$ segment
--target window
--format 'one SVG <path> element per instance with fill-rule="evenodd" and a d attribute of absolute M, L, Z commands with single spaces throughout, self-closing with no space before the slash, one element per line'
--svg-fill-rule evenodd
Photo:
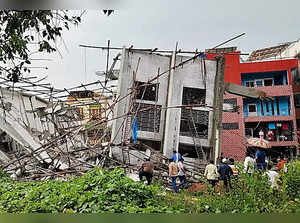
<path fill-rule="evenodd" d="M 255 82 L 257 87 L 263 86 L 263 80 L 256 80 L 256 82 Z"/>
<path fill-rule="evenodd" d="M 264 117 L 264 110 L 263 101 L 260 101 L 261 108 L 261 112 Z"/>
<path fill-rule="evenodd" d="M 300 130 L 300 119 L 296 119 L 297 129 L 298 130 Z"/>
<path fill-rule="evenodd" d="M 279 100 L 277 96 L 276 99 L 276 105 L 277 115 L 280 115 L 279 102 Z"/>
<path fill-rule="evenodd" d="M 139 105 L 139 110 L 142 110 L 137 113 L 137 116 L 138 130 L 152 132 L 159 132 L 160 125 L 161 111 L 161 107 L 160 105 L 156 105 L 157 109 L 155 109 L 153 105 L 149 104 L 141 103 L 139 104 L 137 103 L 133 106 L 135 106 L 135 111 Z"/>
<path fill-rule="evenodd" d="M 269 104 L 270 103 L 266 102 L 266 112 L 269 113 Z"/>
<path fill-rule="evenodd" d="M 100 116 L 100 109 L 98 108 L 90 108 L 90 118 L 99 118 Z"/>
<path fill-rule="evenodd" d="M 248 104 L 248 112 L 250 113 L 257 112 L 256 105 L 257 104 Z"/>
<path fill-rule="evenodd" d="M 299 68 L 294 68 L 291 70 L 292 80 L 293 84 L 299 84 L 300 82 L 300 75 Z"/>
<path fill-rule="evenodd" d="M 224 99 L 224 104 L 232 104 L 232 105 L 234 108 L 237 107 L 237 99 L 236 98 L 232 98 L 230 99 Z"/>
<path fill-rule="evenodd" d="M 246 87 L 254 87 L 254 81 L 246 81 L 246 83 L 245 81 Z"/>
<path fill-rule="evenodd" d="M 223 129 L 226 130 L 232 130 L 239 129 L 239 123 L 223 123 L 222 126 L 223 124 Z"/>
<path fill-rule="evenodd" d="M 272 86 L 273 84 L 273 79 L 264 79 L 264 86 Z"/>
<path fill-rule="evenodd" d="M 77 119 L 80 120 L 83 118 L 83 108 L 77 107 L 75 113 L 76 111 Z"/>
<path fill-rule="evenodd" d="M 152 101 L 157 101 L 158 89 L 158 84 L 148 84 L 144 82 L 142 82 L 136 81 L 135 84 L 137 89 L 136 98 L 136 99 Z"/>
<path fill-rule="evenodd" d="M 183 105 L 194 104 L 205 104 L 206 93 L 206 89 L 201 89 L 193 88 L 183 87 L 183 92 L 182 103 Z"/>
<path fill-rule="evenodd" d="M 300 108 L 300 94 L 294 94 L 294 100 L 295 108 Z"/>
<path fill-rule="evenodd" d="M 194 132 L 195 132 L 192 120 L 194 122 L 199 138 L 203 138 L 207 139 L 208 137 L 208 132 L 209 116 L 209 112 L 207 111 L 194 110 L 190 111 L 190 109 L 186 109 L 182 108 L 181 117 L 180 131 L 180 135 L 185 136 L 193 136 Z M 191 114 L 192 116 L 194 118 L 191 118 Z"/>
<path fill-rule="evenodd" d="M 274 115 L 274 102 L 272 100 L 271 103 L 272 115 Z"/>

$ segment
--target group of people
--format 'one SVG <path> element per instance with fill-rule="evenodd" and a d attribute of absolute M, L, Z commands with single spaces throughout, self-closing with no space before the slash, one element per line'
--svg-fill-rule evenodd
<path fill-rule="evenodd" d="M 266 159 L 266 155 L 263 149 L 259 148 L 258 148 L 256 153 L 255 154 L 255 158 L 253 158 L 249 152 L 246 153 L 246 157 L 244 163 L 245 172 L 249 173 L 247 174 L 252 174 L 254 170 L 258 170 L 263 171 L 265 172 L 269 179 L 270 184 L 272 188 L 275 187 L 276 183 L 276 179 L 278 175 L 278 172 L 282 170 L 282 168 L 285 172 L 286 170 L 287 157 L 283 156 L 278 157 L 277 162 L 277 168 L 271 163 Z"/>
<path fill-rule="evenodd" d="M 216 184 L 220 181 L 224 186 L 227 192 L 231 187 L 231 177 L 239 174 L 234 164 L 234 160 L 230 159 L 222 158 L 220 164 L 217 166 L 215 165 L 213 160 L 211 160 L 205 169 L 204 175 L 211 186 L 215 189 Z M 249 152 L 246 153 L 246 157 L 244 163 L 244 172 L 250 175 L 256 170 L 263 171 L 268 175 L 271 187 L 274 187 L 276 183 L 276 178 L 278 174 L 275 170 L 272 169 L 272 165 L 266 160 L 266 155 L 263 149 L 258 148 L 254 159 Z M 186 170 L 184 166 L 184 160 L 180 153 L 173 151 L 173 155 L 169 162 L 168 169 L 169 167 L 169 176 L 171 180 L 173 191 L 178 193 L 179 189 L 183 189 L 186 182 L 186 178 L 185 174 Z M 152 163 L 149 158 L 140 165 L 139 176 L 141 182 L 145 176 L 149 186 L 151 184 L 153 176 L 153 171 L 154 167 Z M 286 157 L 281 157 L 278 161 L 277 170 L 279 171 L 284 168 L 287 161 Z M 178 177 L 180 181 L 179 188 L 176 182 Z"/>
<path fill-rule="evenodd" d="M 210 160 L 210 163 L 206 166 L 204 174 L 209 184 L 215 189 L 215 187 L 218 181 L 220 180 L 223 184 L 226 189 L 227 192 L 230 186 L 231 188 L 230 177 L 234 174 L 232 169 L 228 164 L 228 160 L 225 158 L 224 157 L 221 161 L 220 165 L 218 167 L 215 165 L 213 160 Z"/>
<path fill-rule="evenodd" d="M 173 151 L 173 155 L 171 159 L 169 161 L 169 176 L 171 179 L 173 191 L 177 193 L 179 190 L 179 189 L 183 189 L 185 184 L 186 184 L 185 168 L 183 163 L 184 161 L 184 160 L 181 155 L 181 154 L 175 151 Z M 179 178 L 180 182 L 179 188 L 177 186 L 176 180 L 177 182 L 177 177 Z"/>
<path fill-rule="evenodd" d="M 178 189 L 183 189 L 186 182 L 185 170 L 184 163 L 183 165 L 184 160 L 181 155 L 181 154 L 175 151 L 173 151 L 173 155 L 171 159 L 169 161 L 169 166 L 168 164 L 169 170 L 169 176 L 171 180 L 174 192 L 178 192 L 180 190 Z M 141 182 L 145 176 L 146 177 L 147 183 L 149 186 L 151 184 L 153 176 L 153 171 L 154 167 L 152 162 L 151 162 L 149 158 L 144 162 L 143 162 L 139 169 L 139 178 Z M 178 188 L 176 183 L 177 179 L 178 177 L 180 181 L 180 183 L 179 188 Z"/>

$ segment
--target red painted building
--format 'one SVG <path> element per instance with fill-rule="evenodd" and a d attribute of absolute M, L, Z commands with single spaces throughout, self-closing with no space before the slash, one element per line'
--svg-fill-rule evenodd
<path fill-rule="evenodd" d="M 300 85 L 293 85 L 292 72 L 296 72 L 298 65 L 298 59 L 275 60 L 271 61 L 245 62 L 240 62 L 239 52 L 225 54 L 225 74 L 224 79 L 226 83 L 232 83 L 249 87 L 254 87 L 267 93 L 268 100 L 252 99 L 230 94 L 225 91 L 224 98 L 224 103 L 231 103 L 239 108 L 238 112 L 223 112 L 222 146 L 221 151 L 225 157 L 231 157 L 237 160 L 244 159 L 247 146 L 246 139 L 252 137 L 259 137 L 259 132 L 262 131 L 265 139 L 269 141 L 272 147 L 268 152 L 273 158 L 283 154 L 295 154 L 298 139 L 297 134 L 297 119 L 300 125 L 300 107 L 295 109 L 294 93 L 300 92 Z M 208 60 L 217 54 L 208 54 Z"/>

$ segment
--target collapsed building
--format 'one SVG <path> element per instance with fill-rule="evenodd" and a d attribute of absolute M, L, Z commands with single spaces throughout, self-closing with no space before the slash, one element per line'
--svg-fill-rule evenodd
<path fill-rule="evenodd" d="M 56 176 L 67 173 L 76 173 L 87 170 L 98 165 L 100 156 L 103 151 L 102 144 L 95 145 L 91 146 L 86 139 L 86 132 L 88 128 L 81 123 L 76 108 L 71 106 L 67 106 L 59 101 L 53 102 L 45 100 L 37 96 L 14 90 L 10 90 L 5 88 L 0 88 L 1 92 L 1 96 L 0 117 L 1 121 L 0 130 L 0 166 L 5 172 L 10 174 L 12 178 L 33 179 L 39 178 L 43 179 L 50 176 Z M 100 122 L 93 125 L 98 127 L 103 130 L 105 123 Z M 98 135 L 98 140 L 106 135 L 102 133 Z"/>
<path fill-rule="evenodd" d="M 174 52 L 171 54 L 161 54 L 140 50 L 132 50 L 124 48 L 122 52 L 122 56 L 119 74 L 117 98 L 122 98 L 123 100 L 116 104 L 114 113 L 115 117 L 112 128 L 112 139 L 115 144 L 123 145 L 129 142 L 132 134 L 131 129 L 136 118 L 138 129 L 138 133 L 137 137 L 138 141 L 152 148 L 153 150 L 161 152 L 166 157 L 171 157 L 173 150 L 178 151 L 184 156 L 187 161 L 204 163 L 209 159 L 216 159 L 219 152 L 219 136 L 218 136 L 221 120 L 221 114 L 223 106 L 223 99 L 224 86 L 223 82 L 224 74 L 224 57 L 218 57 L 212 60 L 207 60 L 204 53 L 193 56 L 183 56 Z M 112 153 L 114 157 L 122 154 L 124 159 L 123 147 L 112 147 Z M 131 161 L 138 157 L 133 147 Z M 148 151 L 147 156 L 151 155 Z"/>

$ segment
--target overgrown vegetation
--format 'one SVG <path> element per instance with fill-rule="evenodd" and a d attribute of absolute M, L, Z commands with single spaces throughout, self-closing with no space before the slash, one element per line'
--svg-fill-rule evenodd
<path fill-rule="evenodd" d="M 37 212 L 44 213 L 57 213 L 61 212 L 70 213 L 76 212 L 81 213 L 102 213 L 106 212 L 125 213 L 291 213 L 300 212 L 300 162 L 298 161 L 289 164 L 287 173 L 281 173 L 281 179 L 282 185 L 277 188 L 271 188 L 266 175 L 256 172 L 250 176 L 240 171 L 239 179 L 232 179 L 232 190 L 228 193 L 217 194 L 212 191 L 207 193 L 190 194 L 186 192 L 178 194 L 167 192 L 159 185 L 145 186 L 143 183 L 135 182 L 125 176 L 123 170 L 117 169 L 110 171 L 95 168 L 85 175 L 66 182 L 58 181 L 32 182 L 15 182 L 9 179 L 5 174 L 1 173 L 0 184 L 0 213 L 33 213 Z"/>

